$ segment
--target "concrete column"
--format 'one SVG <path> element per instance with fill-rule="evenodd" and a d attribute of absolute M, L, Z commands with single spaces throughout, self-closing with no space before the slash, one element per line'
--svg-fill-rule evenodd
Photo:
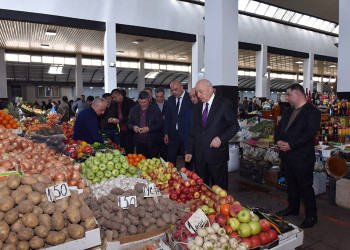
<path fill-rule="evenodd" d="M 115 65 L 116 65 L 116 27 L 115 23 L 111 22 L 106 22 L 106 29 L 104 39 L 104 63 L 105 61 L 104 70 L 104 81 L 105 91 L 106 93 L 110 93 L 111 91 L 117 87 L 117 69 Z"/>
<path fill-rule="evenodd" d="M 189 73 L 188 78 L 188 82 L 187 87 L 188 93 L 193 87 L 194 89 L 194 85 L 192 88 L 192 68 L 190 65 L 190 69 L 188 75 Z M 195 83 L 194 84 L 195 86 Z"/>
<path fill-rule="evenodd" d="M 197 82 L 197 81 L 203 78 L 203 72 L 200 70 L 204 68 L 204 36 L 200 35 L 197 35 L 196 40 L 196 42 L 192 44 L 192 61 L 191 72 L 192 78 L 191 76 L 192 82 L 192 86 L 190 87 L 194 87 Z"/>
<path fill-rule="evenodd" d="M 145 66 L 144 68 L 145 61 L 144 59 L 140 59 L 138 67 L 138 76 L 137 80 L 138 92 L 142 91 L 145 87 Z"/>
<path fill-rule="evenodd" d="M 238 1 L 218 0 L 207 0 L 205 4 L 205 78 L 211 81 L 214 86 L 215 86 L 217 94 L 228 98 L 232 101 L 236 108 L 238 95 Z"/>
<path fill-rule="evenodd" d="M 7 81 L 6 76 L 7 78 L 6 67 L 5 55 L 5 51 L 4 49 L 0 49 L 0 98 L 8 98 Z"/>
<path fill-rule="evenodd" d="M 75 96 L 76 98 L 83 94 L 83 80 L 82 63 L 82 56 L 81 54 L 77 54 L 76 57 L 75 78 Z"/>
<path fill-rule="evenodd" d="M 309 58 L 305 58 L 303 61 L 303 86 L 306 91 L 306 87 L 312 94 L 313 90 L 313 80 L 314 62 L 314 55 L 313 53 L 309 53 Z"/>
<path fill-rule="evenodd" d="M 267 86 L 267 46 L 265 45 L 261 45 L 261 50 L 256 52 L 256 80 L 255 91 L 256 97 L 263 98 L 267 98 L 267 92 L 270 92 L 270 87 Z"/>
<path fill-rule="evenodd" d="M 317 84 L 317 92 L 321 92 L 319 93 L 323 94 L 323 75 L 322 77 L 321 75 L 320 80 Z"/>
<path fill-rule="evenodd" d="M 266 97 L 267 99 L 271 99 L 271 93 L 270 78 L 270 72 L 267 72 L 266 87 Z"/>

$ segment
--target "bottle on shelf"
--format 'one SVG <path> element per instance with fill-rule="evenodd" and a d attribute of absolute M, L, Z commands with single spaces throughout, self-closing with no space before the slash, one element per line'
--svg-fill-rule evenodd
<path fill-rule="evenodd" d="M 278 104 L 279 103 L 275 103 L 272 109 L 272 115 L 273 117 L 277 117 L 281 115 L 281 110 Z"/>

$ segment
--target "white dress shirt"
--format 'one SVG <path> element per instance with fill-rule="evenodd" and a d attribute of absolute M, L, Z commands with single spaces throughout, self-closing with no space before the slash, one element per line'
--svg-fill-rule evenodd
<path fill-rule="evenodd" d="M 208 103 L 208 114 L 209 116 L 209 112 L 212 105 L 213 100 L 215 96 L 214 92 L 211 97 L 207 103 Z M 202 110 L 202 115 L 206 106 L 206 103 L 203 103 Z"/>

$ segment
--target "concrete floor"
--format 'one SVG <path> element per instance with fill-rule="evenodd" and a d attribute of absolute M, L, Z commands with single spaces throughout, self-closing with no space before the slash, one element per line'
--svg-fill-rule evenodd
<path fill-rule="evenodd" d="M 299 249 L 321 250 L 334 249 L 350 249 L 350 210 L 346 210 L 329 203 L 328 193 L 317 195 L 318 219 L 318 223 L 312 228 L 304 229 L 304 243 Z M 254 207 L 254 206 L 263 208 L 272 213 L 282 210 L 287 206 L 287 195 L 285 190 L 266 184 L 259 184 L 240 176 L 238 172 L 229 173 L 229 194 L 232 194 L 236 200 L 240 201 L 244 206 Z M 300 225 L 304 218 L 304 208 L 302 207 L 299 216 L 288 216 L 287 219 L 292 223 L 298 226 Z"/>

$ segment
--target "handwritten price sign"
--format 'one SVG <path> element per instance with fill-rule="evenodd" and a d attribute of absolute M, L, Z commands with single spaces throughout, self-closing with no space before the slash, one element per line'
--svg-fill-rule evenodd
<path fill-rule="evenodd" d="M 67 183 L 60 183 L 62 184 L 55 185 L 48 188 L 46 188 L 46 194 L 48 198 L 48 201 L 53 202 L 57 200 L 62 199 L 71 195 Z"/>
<path fill-rule="evenodd" d="M 161 196 L 161 193 L 157 187 L 153 184 L 148 184 L 147 186 L 143 187 L 143 191 L 145 199 L 147 197 L 152 197 Z"/>
<path fill-rule="evenodd" d="M 199 228 L 203 227 L 207 222 L 208 220 L 208 218 L 200 208 L 185 222 L 185 224 L 186 228 L 193 234 L 197 232 Z"/>
<path fill-rule="evenodd" d="M 130 205 L 134 204 L 136 208 L 137 206 L 136 196 L 119 196 L 118 199 L 118 206 L 124 209 L 128 209 Z"/>

